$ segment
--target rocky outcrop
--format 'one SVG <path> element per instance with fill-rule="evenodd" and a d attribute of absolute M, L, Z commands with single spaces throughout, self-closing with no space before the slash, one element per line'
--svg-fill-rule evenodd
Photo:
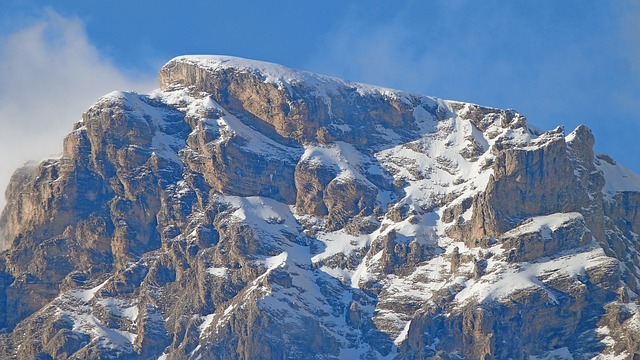
<path fill-rule="evenodd" d="M 295 203 L 297 208 L 301 213 L 319 216 L 323 216 L 328 214 L 328 208 L 324 201 L 324 192 L 329 184 L 337 175 L 336 171 L 331 167 L 314 161 L 304 160 L 298 163 L 296 167 L 295 178 L 297 198 Z"/>
<path fill-rule="evenodd" d="M 528 127 L 526 119 L 516 112 L 430 98 L 237 58 L 196 56 L 175 58 L 160 70 L 161 89 L 149 95 L 116 92 L 105 96 L 87 111 L 65 140 L 63 157 L 17 169 L 6 192 L 7 205 L 0 218 L 0 233 L 9 243 L 0 256 L 0 357 L 20 359 L 186 359 L 491 359 L 569 356 L 586 359 L 597 355 L 630 358 L 639 355 L 637 297 L 639 282 L 640 179 L 603 155 L 594 156 L 594 136 L 583 126 L 566 136 L 562 127 L 542 134 Z"/>
<path fill-rule="evenodd" d="M 530 217 L 562 212 L 583 211 L 588 219 L 589 228 L 601 239 L 604 235 L 601 204 L 592 202 L 593 196 L 601 193 L 604 182 L 601 174 L 596 170 L 593 162 L 594 156 L 592 148 L 594 141 L 591 132 L 584 127 L 579 127 L 573 134 L 572 141 L 566 141 L 562 127 L 546 133 L 538 138 L 533 146 L 503 148 L 499 143 L 496 149 L 497 153 L 493 162 L 493 173 L 485 191 L 474 198 L 473 205 L 473 216 L 468 224 L 461 225 L 463 229 L 459 236 L 470 238 L 478 238 L 484 236 L 495 236 L 512 229 Z"/>
<path fill-rule="evenodd" d="M 364 85 L 349 83 L 342 80 L 293 70 L 274 64 L 265 65 L 248 60 L 240 62 L 236 59 L 220 57 L 218 63 L 206 65 L 196 57 L 176 58 L 164 66 L 159 73 L 159 80 L 162 90 L 177 86 L 192 87 L 196 91 L 201 91 L 211 95 L 216 102 L 239 118 L 249 121 L 260 130 L 269 133 L 274 131 L 281 136 L 305 143 L 310 142 L 345 141 L 350 143 L 367 144 L 379 137 L 372 124 L 405 132 L 412 128 L 414 107 L 422 98 L 406 94 L 409 104 L 391 91 L 380 91 Z"/>
<path fill-rule="evenodd" d="M 569 213 L 564 222 L 551 227 L 543 223 L 539 224 L 536 222 L 541 218 L 531 219 L 527 222 L 501 236 L 499 242 L 505 250 L 509 250 L 508 257 L 508 262 L 515 262 L 534 261 L 540 258 L 552 256 L 561 252 L 574 249 L 579 248 L 588 244 L 592 241 L 592 233 L 587 229 L 582 217 L 579 213 Z M 556 214 L 551 216 L 560 218 L 566 214 Z"/>

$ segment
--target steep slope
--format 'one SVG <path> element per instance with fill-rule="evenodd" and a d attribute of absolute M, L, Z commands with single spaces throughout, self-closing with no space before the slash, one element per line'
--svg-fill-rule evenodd
<path fill-rule="evenodd" d="M 63 156 L 17 170 L 7 191 L 7 203 L 0 224 L 11 247 L 0 256 L 0 357 L 23 359 L 96 359 L 101 358 L 188 359 L 500 359 L 512 358 L 623 359 L 640 356 L 640 316 L 636 302 L 640 275 L 640 177 L 593 150 L 594 137 L 583 125 L 566 136 L 562 127 L 544 133 L 530 127 L 518 112 L 443 100 L 341 80 L 261 62 L 221 56 L 185 56 L 170 61 L 159 73 L 160 89 L 148 95 L 120 92 L 109 93 L 89 109 L 65 140 Z"/>

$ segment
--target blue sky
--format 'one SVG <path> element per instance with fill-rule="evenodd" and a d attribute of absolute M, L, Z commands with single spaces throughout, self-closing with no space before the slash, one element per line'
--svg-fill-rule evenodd
<path fill-rule="evenodd" d="M 545 130 L 564 124 L 568 132 L 581 123 L 595 130 L 597 151 L 607 153 L 626 166 L 640 172 L 640 2 L 632 0 L 601 1 L 553 0 L 344 1 L 171 1 L 3 0 L 0 16 L 0 123 L 0 153 L 21 153 L 2 158 L 1 172 L 28 158 L 39 158 L 61 149 L 61 139 L 84 110 L 103 93 L 125 89 L 147 91 L 154 87 L 158 68 L 174 56 L 186 54 L 224 54 L 263 60 L 359 81 L 440 97 L 521 111 L 533 125 Z"/>

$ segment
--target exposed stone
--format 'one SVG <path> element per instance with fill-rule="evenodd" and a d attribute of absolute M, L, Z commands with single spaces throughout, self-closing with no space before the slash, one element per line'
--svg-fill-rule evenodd
<path fill-rule="evenodd" d="M 555 255 L 564 251 L 578 248 L 592 242 L 592 234 L 586 227 L 582 218 L 575 218 L 556 229 L 540 228 L 535 232 L 524 233 L 508 232 L 500 238 L 500 242 L 505 250 L 509 250 L 508 261 L 513 262 L 533 261 L 542 257 Z"/>
<path fill-rule="evenodd" d="M 562 128 L 539 134 L 517 112 L 437 99 L 354 83 L 266 64 L 224 57 L 208 58 L 189 57 L 172 60 L 160 72 L 161 91 L 149 96 L 114 92 L 93 105 L 65 139 L 63 157 L 17 169 L 6 192 L 7 205 L 0 219 L 0 233 L 8 248 L 0 254 L 0 358 L 31 359 L 159 359 L 348 359 L 522 359 L 551 356 L 553 351 L 566 348 L 574 358 L 590 358 L 597 355 L 640 356 L 638 325 L 640 186 L 602 193 L 606 175 L 601 166 L 618 166 L 610 157 L 593 155 L 594 135 L 582 125 L 566 137 Z"/>

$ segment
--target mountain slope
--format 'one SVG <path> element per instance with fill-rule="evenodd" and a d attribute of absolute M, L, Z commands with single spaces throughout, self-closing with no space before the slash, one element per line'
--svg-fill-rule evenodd
<path fill-rule="evenodd" d="M 593 150 L 594 137 L 583 125 L 567 135 L 561 127 L 544 133 L 532 128 L 518 112 L 444 100 L 332 78 L 262 62 L 219 56 L 185 56 L 168 62 L 159 73 L 160 89 L 148 95 L 122 92 L 109 93 L 90 108 L 65 140 L 63 157 L 17 170 L 7 191 L 7 204 L 0 222 L 11 247 L 0 256 L 0 358 L 288 359 L 382 359 L 631 358 L 640 354 L 640 318 L 636 302 L 639 281 L 640 177 Z"/>

